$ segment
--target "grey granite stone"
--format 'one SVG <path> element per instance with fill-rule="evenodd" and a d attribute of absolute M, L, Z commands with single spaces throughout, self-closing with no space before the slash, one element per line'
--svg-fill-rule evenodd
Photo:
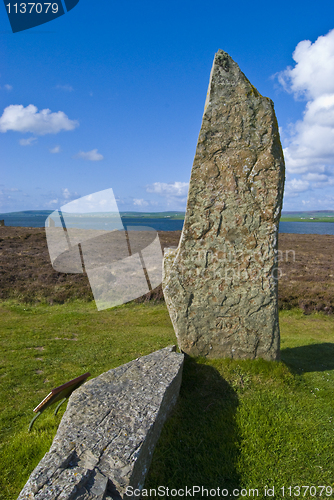
<path fill-rule="evenodd" d="M 164 262 L 163 291 L 180 348 L 186 353 L 211 357 L 252 358 L 260 357 L 270 360 L 279 359 L 279 333 L 277 295 L 277 280 L 275 275 L 278 229 L 283 193 L 285 174 L 284 161 L 273 103 L 269 98 L 263 97 L 247 79 L 238 66 L 226 52 L 219 50 L 215 55 L 198 143 L 191 175 L 184 226 L 177 250 L 166 250 Z"/>
<path fill-rule="evenodd" d="M 141 489 L 143 485 L 161 429 L 178 396 L 182 377 L 183 354 L 176 353 L 174 346 L 157 351 L 111 370 L 87 382 L 72 394 L 56 435 L 49 451 L 43 458 L 33 472 L 17 500 L 29 499 L 40 500 L 113 500 L 132 497 L 125 496 L 126 488 L 130 486 Z"/>

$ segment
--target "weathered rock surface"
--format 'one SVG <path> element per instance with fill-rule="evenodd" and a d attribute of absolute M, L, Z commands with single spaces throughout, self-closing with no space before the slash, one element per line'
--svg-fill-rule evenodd
<path fill-rule="evenodd" d="M 178 249 L 165 252 L 163 286 L 164 294 L 180 348 L 188 354 L 216 357 L 279 359 L 279 332 L 277 300 L 277 281 L 274 274 L 278 232 L 284 184 L 284 161 L 273 103 L 269 98 L 262 97 L 227 53 L 220 50 L 215 56 L 196 153 L 192 170 L 184 225 Z"/>
<path fill-rule="evenodd" d="M 175 353 L 175 347 L 168 347 L 111 370 L 87 382 L 72 394 L 56 435 L 50 449 L 33 472 L 17 500 L 29 499 L 42 500 L 111 500 L 131 497 L 124 496 L 127 487 L 142 488 L 151 460 L 154 448 L 164 423 L 178 396 L 182 376 L 183 354 Z"/>

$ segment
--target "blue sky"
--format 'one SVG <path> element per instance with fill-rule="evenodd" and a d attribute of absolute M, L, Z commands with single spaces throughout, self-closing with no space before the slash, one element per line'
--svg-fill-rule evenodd
<path fill-rule="evenodd" d="M 203 0 L 169 2 L 133 1 L 122 2 L 81 0 L 70 12 L 47 24 L 15 34 L 11 32 L 4 5 L 0 6 L 0 174 L 0 212 L 41 209 L 55 209 L 76 198 L 109 188 L 113 189 L 120 210 L 156 211 L 185 209 L 187 189 L 201 121 L 213 57 L 218 48 L 227 51 L 262 95 L 270 97 L 274 102 L 287 163 L 287 179 L 284 210 L 313 210 L 334 209 L 334 30 L 334 5 L 332 1 L 231 2 Z"/>

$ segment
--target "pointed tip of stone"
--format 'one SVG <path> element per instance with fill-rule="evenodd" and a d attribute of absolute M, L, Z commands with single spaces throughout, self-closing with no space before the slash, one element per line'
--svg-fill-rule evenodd
<path fill-rule="evenodd" d="M 217 64 L 223 68 L 227 73 L 231 65 L 232 64 L 238 67 L 239 69 L 239 67 L 228 53 L 221 49 L 218 49 L 218 50 L 215 55 L 214 60 L 214 64 Z"/>
<path fill-rule="evenodd" d="M 221 49 L 218 49 L 218 50 L 215 55 L 216 56 L 219 54 L 225 54 L 229 56 L 230 57 L 228 53 L 225 51 Z"/>
<path fill-rule="evenodd" d="M 241 70 L 239 66 L 228 53 L 219 48 L 215 55 L 211 71 L 209 85 L 204 110 L 205 114 L 209 104 L 217 99 L 222 99 L 231 98 L 235 92 L 243 93 L 244 95 L 248 97 L 252 96 L 258 98 L 258 97 L 262 98 L 261 94 L 258 91 L 250 82 Z"/>

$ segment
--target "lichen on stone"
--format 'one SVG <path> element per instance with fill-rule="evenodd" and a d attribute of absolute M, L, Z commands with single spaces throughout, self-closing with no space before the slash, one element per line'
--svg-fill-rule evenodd
<path fill-rule="evenodd" d="M 180 348 L 189 354 L 213 357 L 252 358 L 261 357 L 270 360 L 279 358 L 279 332 L 277 298 L 277 281 L 274 274 L 279 221 L 284 187 L 285 169 L 277 122 L 272 101 L 262 96 L 243 74 L 238 66 L 226 52 L 219 50 L 214 59 L 190 182 L 184 225 L 178 249 L 170 253 L 165 251 L 163 281 L 164 295 Z M 224 255 L 232 255 L 232 259 L 227 259 Z"/>

